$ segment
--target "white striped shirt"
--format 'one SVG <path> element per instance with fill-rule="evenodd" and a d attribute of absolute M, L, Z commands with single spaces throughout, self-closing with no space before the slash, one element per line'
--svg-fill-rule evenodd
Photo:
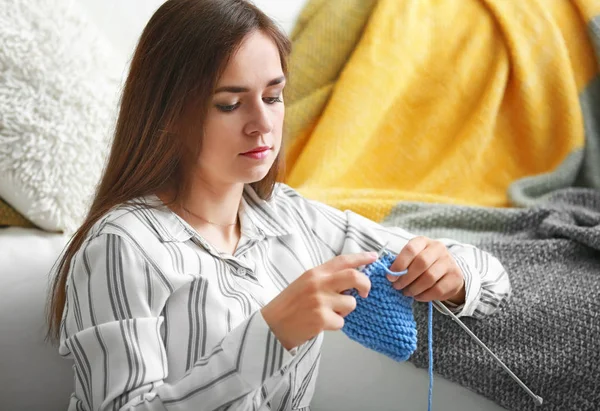
<path fill-rule="evenodd" d="M 343 212 L 321 203 L 305 199 L 287 185 L 278 184 L 272 200 L 262 201 L 249 186 L 245 187 L 239 210 L 241 238 L 233 255 L 219 252 L 207 242 L 184 220 L 161 203 L 157 196 L 148 196 L 141 201 L 158 207 L 122 205 L 110 211 L 93 228 L 72 260 L 67 285 L 67 300 L 61 328 L 60 354 L 74 359 L 75 387 L 68 410 L 282 410 L 308 409 L 315 388 L 323 333 L 290 351 L 286 350 L 272 333 L 259 310 L 304 272 L 340 254 L 378 250 L 386 241 L 391 252 L 398 253 L 413 235 L 399 228 L 384 227 L 350 211 Z M 474 247 L 444 240 L 463 272 L 466 286 L 466 302 L 453 310 L 461 315 L 480 317 L 495 311 L 510 295 L 510 284 L 507 274 L 497 259 Z M 266 396 L 273 397 L 264 405 Z"/>

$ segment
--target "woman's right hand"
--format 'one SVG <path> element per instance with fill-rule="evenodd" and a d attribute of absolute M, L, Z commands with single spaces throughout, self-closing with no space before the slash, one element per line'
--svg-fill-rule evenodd
<path fill-rule="evenodd" d="M 276 337 L 287 350 L 291 350 L 312 338 L 324 330 L 340 330 L 344 324 L 344 317 L 356 308 L 356 299 L 351 295 L 343 295 L 343 291 L 355 288 L 361 297 L 366 298 L 370 290 L 371 284 L 367 276 L 363 273 L 357 270 L 358 267 L 372 263 L 377 259 L 377 253 L 371 252 L 337 256 L 323 264 L 305 272 L 265 306 L 261 310 L 263 317 Z"/>

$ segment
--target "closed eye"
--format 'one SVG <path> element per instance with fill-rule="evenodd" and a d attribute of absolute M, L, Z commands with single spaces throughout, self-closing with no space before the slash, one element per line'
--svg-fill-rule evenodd
<path fill-rule="evenodd" d="M 238 106 L 239 108 L 240 103 L 235 103 L 237 104 L 229 105 L 221 105 L 217 104 L 216 107 L 221 111 L 226 112 L 230 112 L 234 111 Z"/>
<path fill-rule="evenodd" d="M 273 104 L 282 102 L 281 97 L 282 96 L 279 96 L 275 97 L 267 97 L 262 100 L 268 104 Z"/>
<path fill-rule="evenodd" d="M 218 104 L 214 105 L 221 111 L 224 112 L 231 112 L 238 108 L 239 107 L 241 103 L 238 102 L 238 103 L 230 105 L 222 105 Z M 283 101 L 280 94 L 280 96 L 274 97 L 267 97 L 263 98 L 263 101 L 268 104 L 273 105 L 271 104 L 282 103 Z"/>

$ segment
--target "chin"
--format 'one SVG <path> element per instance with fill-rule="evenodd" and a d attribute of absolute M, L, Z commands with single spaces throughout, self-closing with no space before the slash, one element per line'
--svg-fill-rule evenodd
<path fill-rule="evenodd" d="M 248 184 L 257 182 L 263 179 L 268 173 L 270 169 L 271 168 L 261 167 L 262 168 L 257 168 L 253 170 L 249 170 L 249 172 L 244 176 L 240 179 L 243 183 Z"/>

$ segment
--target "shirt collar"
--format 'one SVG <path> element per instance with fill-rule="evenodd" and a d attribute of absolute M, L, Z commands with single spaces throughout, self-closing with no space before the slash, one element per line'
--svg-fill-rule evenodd
<path fill-rule="evenodd" d="M 150 211 L 151 215 L 147 217 L 153 229 L 162 242 L 183 242 L 188 240 L 194 235 L 193 230 L 188 224 L 163 203 L 161 199 L 153 193 L 145 197 L 144 201 L 153 208 Z"/>
<path fill-rule="evenodd" d="M 289 221 L 290 216 L 286 215 L 281 208 L 276 208 L 273 201 L 266 201 L 260 198 L 250 185 L 246 183 L 240 204 L 239 214 L 242 234 L 251 239 L 260 239 L 266 237 L 278 237 L 290 234 L 294 231 Z M 153 207 L 152 211 L 153 221 L 151 221 L 154 230 L 159 238 L 164 242 L 185 242 L 198 234 L 189 224 L 166 206 L 157 195 L 152 194 L 144 198 L 145 202 Z M 275 191 L 272 197 L 276 197 Z M 276 186 L 276 191 L 280 187 Z"/>
<path fill-rule="evenodd" d="M 244 190 L 240 207 L 240 219 L 242 228 L 252 226 L 260 233 L 268 237 L 275 237 L 284 236 L 295 232 L 290 221 L 292 217 L 284 211 L 283 207 L 276 207 L 276 199 L 278 195 L 279 185 L 275 186 L 272 198 L 269 202 L 260 198 L 250 185 L 246 184 Z M 248 220 L 244 225 L 244 220 Z"/>

